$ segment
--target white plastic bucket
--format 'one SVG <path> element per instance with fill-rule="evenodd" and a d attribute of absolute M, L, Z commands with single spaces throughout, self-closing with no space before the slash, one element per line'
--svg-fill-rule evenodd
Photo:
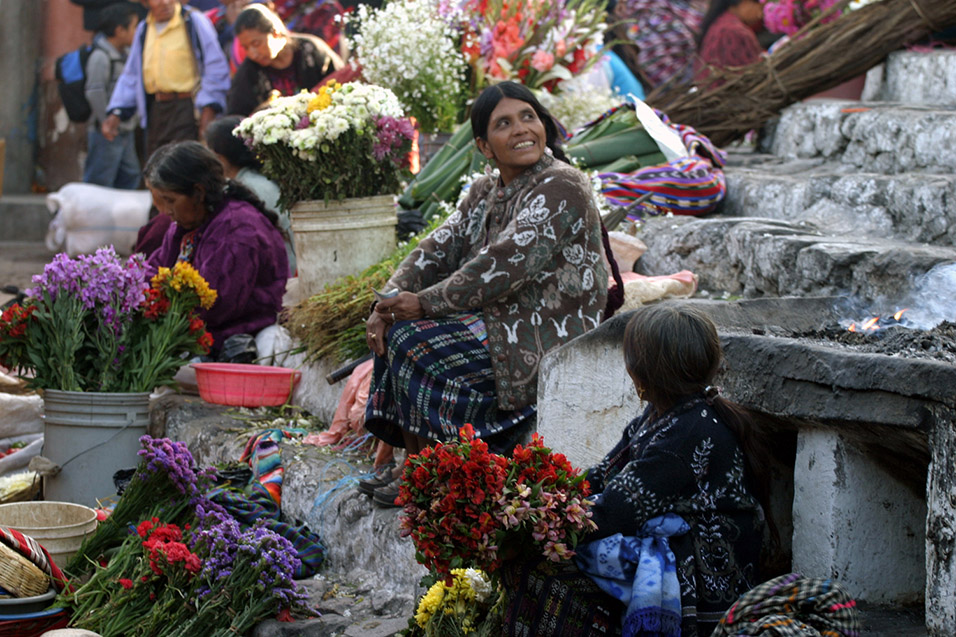
<path fill-rule="evenodd" d="M 135 468 L 139 462 L 140 437 L 144 435 L 149 422 L 149 393 L 105 393 L 46 390 L 44 394 L 44 436 L 43 455 L 62 468 L 58 474 L 44 479 L 44 499 L 95 506 L 97 500 L 113 495 L 116 491 L 112 476 L 118 470 Z"/>
<path fill-rule="evenodd" d="M 31 537 L 41 544 L 50 554 L 57 566 L 63 568 L 79 548 L 86 537 L 95 531 L 97 524 L 95 511 L 89 507 L 66 502 L 41 501 L 11 503 L 0 505 L 0 526 L 11 528 Z"/>
<path fill-rule="evenodd" d="M 366 268 L 382 260 L 393 252 L 396 246 L 396 234 L 397 216 L 393 197 L 389 195 L 332 201 L 327 204 L 321 200 L 300 201 L 291 209 L 291 220 L 296 251 L 299 285 L 306 298 L 321 292 L 325 286 L 344 276 L 357 275 Z"/>

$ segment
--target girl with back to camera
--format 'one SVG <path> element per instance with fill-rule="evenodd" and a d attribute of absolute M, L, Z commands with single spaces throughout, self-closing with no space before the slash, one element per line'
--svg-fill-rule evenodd
<path fill-rule="evenodd" d="M 236 181 L 246 186 L 261 200 L 267 210 L 276 215 L 278 228 L 283 238 L 289 263 L 289 277 L 296 276 L 296 260 L 290 214 L 288 210 L 281 209 L 278 204 L 280 193 L 278 186 L 259 172 L 262 164 L 249 147 L 238 137 L 232 133 L 242 120 L 241 116 L 230 115 L 217 119 L 207 127 L 205 135 L 205 144 L 215 154 L 222 164 L 225 177 Z"/>
<path fill-rule="evenodd" d="M 600 634 L 709 635 L 721 617 L 739 596 L 761 581 L 758 568 L 768 496 L 767 458 L 754 434 L 752 422 L 739 406 L 721 397 L 712 384 L 721 362 L 722 352 L 715 325 L 707 315 L 687 304 L 664 303 L 638 308 L 628 323 L 624 339 L 625 364 L 639 397 L 648 404 L 643 414 L 627 425 L 619 443 L 588 474 L 594 504 L 590 511 L 598 529 L 582 539 L 574 563 L 517 562 L 505 566 L 506 587 L 515 591 L 505 611 L 506 634 L 561 635 L 566 636 Z M 649 573 L 643 558 L 649 558 L 655 573 Z"/>

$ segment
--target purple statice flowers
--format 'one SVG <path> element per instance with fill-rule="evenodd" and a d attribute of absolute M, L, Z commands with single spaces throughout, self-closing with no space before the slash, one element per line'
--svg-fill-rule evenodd
<path fill-rule="evenodd" d="M 376 121 L 375 141 L 373 147 L 373 155 L 377 161 L 381 161 L 387 157 L 392 156 L 393 161 L 399 164 L 402 160 L 401 148 L 413 138 L 414 130 L 410 122 L 406 119 L 401 119 L 388 116 L 381 116 Z"/>
<path fill-rule="evenodd" d="M 200 494 L 201 485 L 200 481 L 206 474 L 197 475 L 193 457 L 185 443 L 172 441 L 167 438 L 153 438 L 145 434 L 139 439 L 143 447 L 138 453 L 142 459 L 138 475 L 141 480 L 150 480 L 153 476 L 162 475 L 172 484 L 179 493 L 192 497 Z"/>
<path fill-rule="evenodd" d="M 289 540 L 273 531 L 258 524 L 243 533 L 240 542 L 256 548 L 252 568 L 259 573 L 258 583 L 265 591 L 272 591 L 272 595 L 284 606 L 290 606 L 297 602 L 302 602 L 304 598 L 296 586 L 293 577 L 300 565 L 296 550 Z"/>
<path fill-rule="evenodd" d="M 203 495 L 195 497 L 190 503 L 190 506 L 195 512 L 198 530 L 207 530 L 233 518 L 223 506 Z"/>
<path fill-rule="evenodd" d="M 259 595 L 256 590 L 266 593 L 278 606 L 290 607 L 305 600 L 304 594 L 298 590 L 293 578 L 299 563 L 295 548 L 287 539 L 260 524 L 243 531 L 235 519 L 212 509 L 202 511 L 206 521 L 218 519 L 218 523 L 208 526 L 201 521 L 201 528 L 194 533 L 192 549 L 202 560 L 203 565 L 199 575 L 203 583 L 197 593 L 198 598 L 202 599 L 216 592 L 225 591 L 233 601 L 240 601 L 243 595 Z"/>
<path fill-rule="evenodd" d="M 197 598 L 202 599 L 220 588 L 219 583 L 232 576 L 234 563 L 241 535 L 240 524 L 228 514 L 223 515 L 215 511 L 210 517 L 220 518 L 218 522 L 207 526 L 201 523 L 202 527 L 193 534 L 192 550 L 202 559 L 202 569 L 199 576 L 204 583 L 197 591 Z"/>

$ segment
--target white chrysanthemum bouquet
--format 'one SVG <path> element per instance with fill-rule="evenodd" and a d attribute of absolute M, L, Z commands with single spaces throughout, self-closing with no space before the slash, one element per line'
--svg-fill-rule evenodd
<path fill-rule="evenodd" d="M 362 68 L 363 77 L 370 82 L 391 87 L 405 107 L 408 114 L 415 117 L 422 132 L 452 131 L 463 112 L 467 62 L 458 44 L 460 37 L 458 30 L 451 22 L 443 18 L 439 9 L 439 0 L 397 0 L 376 11 L 362 3 L 352 19 L 360 24 L 350 43 Z"/>
<path fill-rule="evenodd" d="M 255 113 L 243 121 L 234 131 L 263 160 L 263 173 L 278 184 L 281 194 L 279 205 L 290 207 L 299 201 L 313 199 L 330 200 L 397 193 L 407 167 L 407 157 L 414 131 L 393 91 L 376 85 L 353 82 L 342 85 L 332 82 L 316 92 L 274 99 L 270 108 Z"/>

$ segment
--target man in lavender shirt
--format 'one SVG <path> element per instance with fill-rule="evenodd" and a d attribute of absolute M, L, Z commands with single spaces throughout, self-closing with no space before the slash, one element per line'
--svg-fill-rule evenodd
<path fill-rule="evenodd" d="M 230 80 L 228 63 L 219 44 L 216 31 L 207 17 L 198 10 L 182 5 L 176 0 L 148 0 L 149 15 L 137 28 L 126 64 L 117 82 L 107 107 L 108 115 L 102 125 L 102 133 L 108 140 L 114 137 L 121 121 L 129 119 L 138 110 L 146 136 L 146 151 L 147 157 L 164 144 L 175 141 L 200 139 L 205 128 L 225 107 Z M 195 114 L 197 108 L 201 114 L 197 123 Z"/>

